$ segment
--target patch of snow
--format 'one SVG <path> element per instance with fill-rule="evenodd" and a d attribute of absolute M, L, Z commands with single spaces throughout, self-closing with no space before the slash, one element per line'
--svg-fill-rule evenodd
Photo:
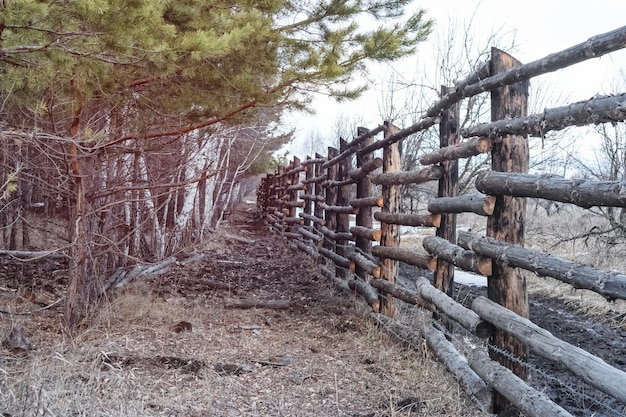
<path fill-rule="evenodd" d="M 455 269 L 454 278 L 454 282 L 466 285 L 474 286 L 487 287 L 487 277 L 480 275 L 475 274 L 461 270 Z"/>

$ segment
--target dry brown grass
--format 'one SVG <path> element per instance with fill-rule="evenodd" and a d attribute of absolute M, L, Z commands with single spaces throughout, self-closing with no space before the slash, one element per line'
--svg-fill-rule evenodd
<path fill-rule="evenodd" d="M 370 323 L 353 303 L 327 289 L 324 303 L 311 304 L 307 311 L 225 310 L 221 298 L 211 293 L 167 300 L 156 294 L 157 284 L 140 282 L 117 292 L 92 320 L 90 327 L 73 340 L 61 340 L 58 313 L 46 312 L 47 326 L 41 326 L 42 316 L 24 316 L 19 323 L 4 320 L 0 329 L 0 338 L 4 339 L 14 324 L 25 326 L 35 348 L 23 356 L 15 356 L 4 350 L 0 354 L 0 411 L 12 416 L 373 416 L 483 416 L 460 390 L 457 383 L 427 351 L 407 349 Z M 182 320 L 192 322 L 193 332 L 174 333 L 171 326 Z M 241 374 L 220 374 L 220 365 L 233 364 L 241 367 Z M 403 407 L 397 402 L 408 399 Z"/>

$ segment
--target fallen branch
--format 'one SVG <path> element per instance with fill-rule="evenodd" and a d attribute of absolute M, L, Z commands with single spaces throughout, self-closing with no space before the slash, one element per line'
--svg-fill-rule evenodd
<path fill-rule="evenodd" d="M 290 300 L 280 299 L 282 300 L 269 300 L 247 299 L 224 298 L 224 308 L 229 309 L 247 309 L 254 308 L 277 309 L 288 309 L 290 306 Z"/>

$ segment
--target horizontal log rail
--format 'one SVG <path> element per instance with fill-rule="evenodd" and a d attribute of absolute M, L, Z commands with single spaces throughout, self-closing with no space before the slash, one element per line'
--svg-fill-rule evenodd
<path fill-rule="evenodd" d="M 395 248 L 380 246 L 374 246 L 372 249 L 372 254 L 377 257 L 397 260 L 401 262 L 416 266 L 423 269 L 426 269 L 432 272 L 436 270 L 436 258 L 433 257 L 427 254 L 421 253 L 414 250 L 401 248 Z"/>
<path fill-rule="evenodd" d="M 386 126 L 383 124 L 375 128 L 364 133 L 356 138 L 348 144 L 348 148 L 344 152 L 322 164 L 322 168 L 326 169 L 327 168 L 344 160 L 354 154 L 358 149 L 360 144 L 371 137 L 375 136 L 380 133 L 386 130 Z"/>
<path fill-rule="evenodd" d="M 317 195 L 304 194 L 300 194 L 299 197 L 301 199 L 307 201 L 311 201 L 318 202 L 322 203 L 325 202 L 325 198 L 323 196 Z"/>
<path fill-rule="evenodd" d="M 368 161 L 359 168 L 355 170 L 349 171 L 349 176 L 354 180 L 359 180 L 366 177 L 370 173 L 383 166 L 383 160 L 380 158 L 375 158 L 369 161 Z"/>
<path fill-rule="evenodd" d="M 422 215 L 416 214 L 389 213 L 383 212 L 377 212 L 373 215 L 376 220 L 390 224 L 394 224 L 417 227 L 421 226 L 424 227 L 440 227 L 441 215 L 439 214 Z"/>
<path fill-rule="evenodd" d="M 382 231 L 379 229 L 373 229 L 367 228 L 363 226 L 352 226 L 349 230 L 351 234 L 357 237 L 361 237 L 373 241 L 380 242 L 382 234 Z"/>
<path fill-rule="evenodd" d="M 335 241 L 340 240 L 353 240 L 355 239 L 354 235 L 348 232 L 336 232 L 331 230 L 325 226 L 322 226 L 320 229 L 323 235 L 330 239 Z"/>
<path fill-rule="evenodd" d="M 383 207 L 383 199 L 382 195 L 377 197 L 367 197 L 358 199 L 354 199 L 349 202 L 351 206 L 356 208 L 371 207 Z"/>
<path fill-rule="evenodd" d="M 419 162 L 423 165 L 430 165 L 445 161 L 466 158 L 490 152 L 493 145 L 493 140 L 487 137 L 479 137 L 470 139 L 460 144 L 441 148 L 425 155 L 420 158 Z"/>
<path fill-rule="evenodd" d="M 370 179 L 373 184 L 380 185 L 416 184 L 437 180 L 443 175 L 443 168 L 436 166 L 431 166 L 418 171 L 405 171 L 397 173 L 379 173 L 371 175 Z"/>
<path fill-rule="evenodd" d="M 304 219 L 312 222 L 317 224 L 324 225 L 326 224 L 326 221 L 323 219 L 303 212 L 298 214 L 299 216 L 300 217 Z"/>
<path fill-rule="evenodd" d="M 485 297 L 479 296 L 472 302 L 472 310 L 478 314 L 482 319 L 488 321 L 497 327 L 513 335 L 526 344 L 535 352 L 541 356 L 554 362 L 582 378 L 587 383 L 621 401 L 626 403 L 626 372 L 617 369 L 609 365 L 601 359 L 579 348 L 557 338 L 549 332 L 530 321 L 491 301 Z"/>
<path fill-rule="evenodd" d="M 423 241 L 423 246 L 429 253 L 466 271 L 470 271 L 487 276 L 492 276 L 492 259 L 487 257 L 477 255 L 475 252 L 449 242 L 447 240 L 434 236 L 426 236 Z"/>
<path fill-rule="evenodd" d="M 381 272 L 381 267 L 367 258 L 363 255 L 357 252 L 352 252 L 347 255 L 350 260 L 354 262 L 355 266 L 359 267 L 364 271 L 371 275 L 375 278 L 380 278 Z"/>
<path fill-rule="evenodd" d="M 351 206 L 332 206 L 325 203 L 320 203 L 319 206 L 328 212 L 340 213 L 349 214 L 357 214 L 360 208 L 356 208 Z"/>
<path fill-rule="evenodd" d="M 564 259 L 552 256 L 543 252 L 504 243 L 492 238 L 478 236 L 467 232 L 461 231 L 458 236 L 458 244 L 481 255 L 490 257 L 513 266 L 533 272 L 541 276 L 548 276 L 569 284 L 576 288 L 591 290 L 610 299 L 626 299 L 626 275 L 616 272 L 605 271 Z"/>
<path fill-rule="evenodd" d="M 626 120 L 626 93 L 618 95 L 599 97 L 561 107 L 546 110 L 542 113 L 532 115 L 525 117 L 482 124 L 462 130 L 462 135 L 466 137 L 473 136 L 488 136 L 493 137 L 516 134 L 521 135 L 527 134 L 540 137 L 551 131 L 558 131 L 570 126 L 582 126 L 594 124 L 620 122 Z"/>
<path fill-rule="evenodd" d="M 486 171 L 478 175 L 476 182 L 476 188 L 483 193 L 494 195 L 508 195 L 518 197 L 533 197 L 574 204 L 584 208 L 589 208 L 595 206 L 626 207 L 626 181 L 603 181 L 584 179 L 568 179 L 554 175 L 539 175 Z"/>
<path fill-rule="evenodd" d="M 312 240 L 316 242 L 322 242 L 324 238 L 318 234 L 312 232 L 302 227 L 301 227 L 296 231 L 299 233 L 304 237 L 308 239 Z"/>
<path fill-rule="evenodd" d="M 492 216 L 495 206 L 496 198 L 493 196 L 489 196 L 474 194 L 472 194 L 454 197 L 440 197 L 430 200 L 428 204 L 428 211 L 434 214 L 447 213 L 467 213 L 471 212 L 483 216 Z"/>
<path fill-rule="evenodd" d="M 316 177 L 309 178 L 302 181 L 303 184 L 320 183 L 327 180 L 328 178 L 326 174 Z"/>
<path fill-rule="evenodd" d="M 328 249 L 322 247 L 318 249 L 319 253 L 332 261 L 336 265 L 354 272 L 355 265 L 350 259 L 343 257 Z"/>

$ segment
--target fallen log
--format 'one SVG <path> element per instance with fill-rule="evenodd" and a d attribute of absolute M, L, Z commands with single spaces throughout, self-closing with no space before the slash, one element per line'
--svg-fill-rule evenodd
<path fill-rule="evenodd" d="M 68 256 L 58 251 L 29 251 L 7 250 L 0 250 L 0 255 L 4 255 L 10 257 L 21 259 L 25 259 L 32 260 L 43 258 L 57 260 L 67 260 Z"/>
<path fill-rule="evenodd" d="M 506 398 L 514 405 L 530 417 L 573 417 L 570 413 L 551 401 L 545 394 L 535 390 L 526 384 L 523 380 L 516 376 L 513 372 L 494 361 L 490 360 L 488 356 L 483 352 L 475 352 L 470 358 L 469 365 L 487 384 Z"/>
<path fill-rule="evenodd" d="M 467 250 L 462 247 L 449 242 L 442 238 L 434 236 L 428 236 L 423 239 L 423 247 L 430 253 L 438 258 L 453 264 L 458 267 L 464 270 L 478 273 L 485 276 L 492 276 L 492 259 L 488 257 L 480 256 L 471 250 Z"/>
<path fill-rule="evenodd" d="M 472 212 L 479 215 L 486 216 L 491 216 L 494 210 L 496 198 L 493 196 L 488 196 L 477 194 L 470 194 L 456 197 L 441 197 L 430 200 L 428 204 L 428 211 L 434 214 L 443 213 L 457 213 Z"/>
<path fill-rule="evenodd" d="M 564 259 L 552 256 L 543 252 L 505 243 L 492 238 L 475 235 L 468 232 L 460 231 L 458 237 L 458 244 L 483 256 L 489 257 L 512 266 L 531 271 L 541 276 L 548 276 L 569 284 L 576 288 L 591 290 L 610 299 L 626 299 L 626 275 L 614 271 L 610 272 L 605 271 Z"/>
<path fill-rule="evenodd" d="M 232 298 L 228 297 L 224 299 L 224 308 L 229 309 L 248 309 L 252 308 L 271 309 L 288 309 L 290 306 L 290 300 L 283 299 L 273 300 L 246 299 Z"/>
<path fill-rule="evenodd" d="M 479 295 L 472 303 L 472 309 L 484 320 L 488 321 L 498 328 L 512 335 L 521 342 L 528 345 L 532 351 L 570 371 L 601 391 L 621 401 L 626 403 L 626 373 L 609 365 L 600 358 L 555 337 L 548 331 L 538 326 L 529 320 L 520 316 L 490 300 Z"/>

